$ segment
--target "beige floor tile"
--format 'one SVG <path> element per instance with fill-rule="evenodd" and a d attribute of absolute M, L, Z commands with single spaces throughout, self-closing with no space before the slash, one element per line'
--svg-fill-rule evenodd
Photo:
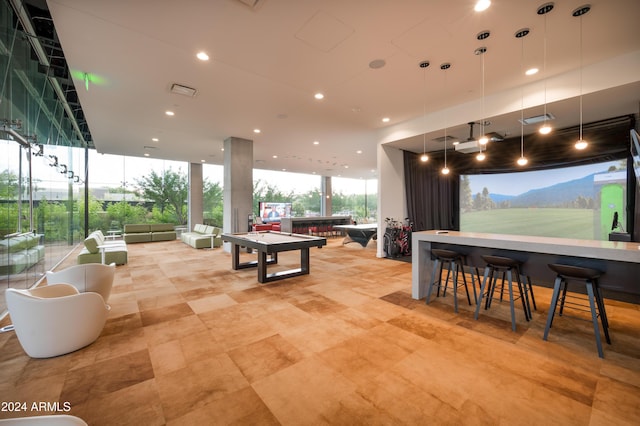
<path fill-rule="evenodd" d="M 196 250 L 178 241 L 131 244 L 129 264 L 117 267 L 109 317 L 101 336 L 89 346 L 70 354 L 40 361 L 27 357 L 13 332 L 0 335 L 0 400 L 70 402 L 73 413 L 93 425 L 215 424 L 234 425 L 329 425 L 502 424 L 615 425 L 638 424 L 640 399 L 640 306 L 606 299 L 612 343 L 605 346 L 605 359 L 598 358 L 591 324 L 562 317 L 555 323 L 547 341 L 542 341 L 551 289 L 535 286 L 538 307 L 529 323 L 517 309 L 517 331 L 512 333 L 508 305 L 497 303 L 474 320 L 474 309 L 461 294 L 458 315 L 454 311 L 452 294 L 426 301 L 411 299 L 411 263 L 377 258 L 374 246 L 343 245 L 338 237 L 321 250 L 311 250 L 311 274 L 267 284 L 258 284 L 255 270 L 232 271 L 230 255 L 222 250 Z M 298 254 L 290 253 L 279 258 L 279 269 L 297 266 Z M 66 266 L 72 265 L 75 257 L 69 256 Z"/>

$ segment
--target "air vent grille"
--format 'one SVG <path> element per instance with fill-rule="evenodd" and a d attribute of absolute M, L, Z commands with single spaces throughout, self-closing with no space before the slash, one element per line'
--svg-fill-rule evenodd
<path fill-rule="evenodd" d="M 525 118 L 522 120 L 518 120 L 522 123 L 526 125 L 534 124 L 539 123 L 541 122 L 555 119 L 554 115 L 550 113 L 546 113 L 548 114 L 544 114 Z"/>
<path fill-rule="evenodd" d="M 241 3 L 246 6 L 254 10 L 258 8 L 263 4 L 265 0 L 236 0 L 240 3 Z"/>
<path fill-rule="evenodd" d="M 175 83 L 171 86 L 170 92 L 172 93 L 190 97 L 194 97 L 198 91 L 194 88 Z"/>

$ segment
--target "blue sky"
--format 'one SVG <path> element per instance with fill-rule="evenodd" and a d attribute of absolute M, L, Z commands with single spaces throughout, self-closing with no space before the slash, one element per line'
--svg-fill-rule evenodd
<path fill-rule="evenodd" d="M 593 173 L 606 172 L 611 165 L 619 165 L 621 161 L 613 161 L 604 163 L 551 170 L 523 172 L 505 174 L 479 175 L 470 175 L 470 182 L 472 194 L 482 192 L 483 188 L 487 186 L 491 193 L 506 195 L 519 195 L 533 189 L 543 188 L 558 183 L 578 179 Z"/>

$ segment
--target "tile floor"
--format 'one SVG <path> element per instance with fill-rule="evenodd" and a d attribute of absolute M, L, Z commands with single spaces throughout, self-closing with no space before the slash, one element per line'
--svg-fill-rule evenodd
<path fill-rule="evenodd" d="M 82 418 L 90 425 L 321 425 L 486 424 L 637 425 L 640 414 L 640 306 L 606 300 L 613 344 L 605 347 L 605 359 L 598 358 L 590 323 L 567 318 L 556 320 L 547 343 L 542 338 L 551 291 L 535 286 L 538 308 L 529 324 L 518 310 L 518 331 L 511 332 L 507 307 L 495 302 L 490 311 L 482 311 L 478 321 L 473 320 L 473 309 L 460 297 L 460 314 L 454 314 L 451 294 L 427 304 L 410 298 L 411 264 L 375 257 L 375 246 L 341 245 L 341 239 L 330 239 L 327 247 L 311 250 L 311 274 L 264 285 L 258 283 L 255 270 L 232 271 L 230 255 L 222 250 L 195 250 L 177 241 L 129 245 L 129 264 L 117 268 L 108 321 L 100 338 L 90 346 L 73 353 L 50 359 L 31 359 L 24 354 L 13 332 L 0 334 L 0 402 L 67 402 L 72 414 Z M 300 256 L 292 252 L 279 255 L 279 269 L 294 266 Z M 0 410 L 0 418 L 49 414 L 44 412 L 11 413 Z"/>

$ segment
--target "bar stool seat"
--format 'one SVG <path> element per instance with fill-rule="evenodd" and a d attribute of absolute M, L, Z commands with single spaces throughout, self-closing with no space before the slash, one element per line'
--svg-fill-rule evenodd
<path fill-rule="evenodd" d="M 588 304 L 595 335 L 597 348 L 599 357 L 604 358 L 598 321 L 599 316 L 607 344 L 611 344 L 610 337 L 608 331 L 608 321 L 603 298 L 598 284 L 598 280 L 603 273 L 595 269 L 570 265 L 558 264 L 549 264 L 548 267 L 557 274 L 554 284 L 554 288 L 546 325 L 543 337 L 543 340 L 547 340 L 549 332 L 553 322 L 558 302 L 560 300 L 560 307 L 558 315 L 562 317 L 567 297 L 567 289 L 569 280 L 583 280 L 586 287 Z M 569 303 L 573 309 L 584 311 L 586 306 L 579 303 Z"/>
<path fill-rule="evenodd" d="M 445 296 L 449 281 L 450 276 L 453 275 L 454 309 L 457 314 L 458 310 L 457 292 L 458 282 L 458 274 L 461 273 L 469 305 L 471 305 L 470 295 L 464 269 L 464 255 L 454 251 L 443 249 L 432 249 L 431 252 L 434 258 L 433 268 L 426 298 L 426 305 L 430 302 L 432 291 L 434 286 L 438 286 L 437 297 L 440 297 L 440 288 L 444 285 L 442 295 Z M 472 272 L 472 284 L 474 296 L 474 303 L 477 298 L 475 287 L 475 281 L 473 277 L 473 269 Z M 447 268 L 447 274 L 444 284 L 442 284 L 442 275 L 445 264 Z M 439 271 L 438 279 L 436 279 L 436 275 Z"/>
<path fill-rule="evenodd" d="M 530 321 L 532 317 L 529 296 L 531 296 L 531 302 L 536 310 L 535 299 L 529 276 L 524 283 L 521 279 L 522 271 L 521 269 L 523 262 L 513 258 L 491 255 L 482 255 L 481 257 L 486 263 L 483 280 L 480 292 L 480 298 L 476 307 L 475 314 L 475 319 L 478 320 L 479 312 L 483 297 L 486 297 L 485 306 L 485 310 L 490 308 L 498 282 L 498 274 L 502 272 L 502 284 L 500 294 L 500 300 L 503 300 L 505 281 L 506 277 L 508 280 L 508 289 L 510 308 L 512 326 L 512 330 L 516 332 L 515 307 L 515 300 L 521 299 L 526 321 Z M 514 296 L 513 287 L 513 272 L 515 272 L 516 280 L 518 287 L 518 295 Z M 489 289 L 485 288 L 489 283 Z"/>

